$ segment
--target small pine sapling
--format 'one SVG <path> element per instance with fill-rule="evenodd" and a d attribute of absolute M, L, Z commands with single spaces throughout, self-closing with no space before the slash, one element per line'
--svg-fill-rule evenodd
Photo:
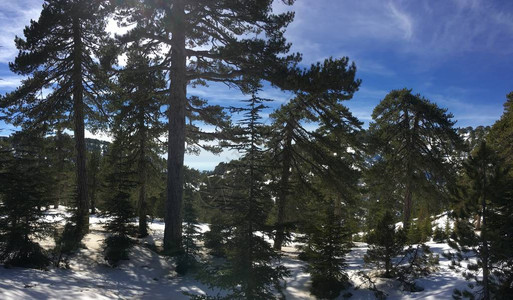
<path fill-rule="evenodd" d="M 404 253 L 404 247 L 406 243 L 406 237 L 404 231 L 401 229 L 396 229 L 393 214 L 388 210 L 379 220 L 376 227 L 367 235 L 367 242 L 369 245 L 369 249 L 364 257 L 364 262 L 375 267 L 380 272 L 379 276 L 387 278 L 391 278 L 395 276 L 397 271 L 393 259 Z"/>
<path fill-rule="evenodd" d="M 45 268 L 50 262 L 48 254 L 34 239 L 49 236 L 52 230 L 52 225 L 44 221 L 42 207 L 50 205 L 54 200 L 49 197 L 51 193 L 48 187 L 52 186 L 49 166 L 43 151 L 45 139 L 39 135 L 35 137 L 28 132 L 21 132 L 11 139 L 11 143 L 0 145 L 0 261 L 6 265 L 34 268 Z"/>
<path fill-rule="evenodd" d="M 319 222 L 310 226 L 306 238 L 305 245 L 302 249 L 301 257 L 308 262 L 307 271 L 310 272 L 312 280 L 311 293 L 317 297 L 324 299 L 333 299 L 339 296 L 340 292 L 348 286 L 348 278 L 345 272 L 346 262 L 345 256 L 350 250 L 351 244 L 350 240 L 351 236 L 343 219 L 335 213 L 334 205 L 326 204 L 326 210 L 318 217 Z"/>
<path fill-rule="evenodd" d="M 130 166 L 124 159 L 119 140 L 115 140 L 110 150 L 109 157 L 109 165 L 110 169 L 105 180 L 105 189 L 109 191 L 108 195 L 105 200 L 105 211 L 101 214 L 108 218 L 108 220 L 105 227 L 110 234 L 105 241 L 105 258 L 110 265 L 116 266 L 120 260 L 127 260 L 129 251 L 134 242 L 130 236 L 135 234 L 135 227 L 132 223 L 135 219 L 135 211 L 130 198 L 131 192 L 136 185 L 136 182 L 130 179 L 133 175 L 130 170 Z"/>
<path fill-rule="evenodd" d="M 176 272 L 181 275 L 187 274 L 190 270 L 194 270 L 198 266 L 197 256 L 199 248 L 195 241 L 199 239 L 200 233 L 200 228 L 197 219 L 197 214 L 190 196 L 190 193 L 186 190 L 185 195 L 183 213 L 183 235 L 182 239 L 183 253 L 177 257 L 177 261 Z"/>

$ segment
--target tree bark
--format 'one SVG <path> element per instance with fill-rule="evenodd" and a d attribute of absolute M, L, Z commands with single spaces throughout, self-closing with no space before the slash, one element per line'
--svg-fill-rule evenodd
<path fill-rule="evenodd" d="M 409 228 L 410 224 L 412 207 L 412 195 L 411 184 L 412 183 L 408 182 L 406 188 L 405 197 L 404 195 L 403 220 L 403 228 L 405 229 Z"/>
<path fill-rule="evenodd" d="M 488 266 L 489 256 L 489 252 L 486 234 L 487 227 L 486 226 L 486 189 L 486 165 L 484 165 L 483 168 L 482 199 L 481 202 L 482 210 L 481 208 L 482 216 L 481 232 L 480 236 L 482 245 L 482 257 L 483 279 L 483 300 L 490 300 L 489 281 L 489 270 Z"/>
<path fill-rule="evenodd" d="M 90 208 L 90 212 L 91 214 L 95 214 L 96 210 L 96 197 L 97 181 L 97 177 L 96 170 L 94 170 L 94 175 L 92 179 L 92 181 L 93 181 L 91 185 L 92 187 L 90 203 L 91 207 Z"/>
<path fill-rule="evenodd" d="M 88 205 L 89 207 L 87 192 L 86 159 L 84 117 L 83 88 L 82 81 L 82 58 L 83 46 L 81 38 L 81 30 L 79 16 L 73 16 L 73 29 L 74 55 L 72 80 L 73 82 L 73 99 L 74 121 L 74 130 L 76 157 L 77 190 L 76 201 L 77 210 L 76 213 L 76 224 L 78 233 L 87 233 L 89 224 Z"/>
<path fill-rule="evenodd" d="M 171 254 L 181 249 L 182 243 L 182 217 L 181 212 L 183 193 L 183 168 L 185 145 L 185 121 L 186 89 L 187 85 L 186 72 L 185 31 L 185 4 L 183 0 L 178 0 L 173 3 L 170 15 L 172 24 L 171 57 L 170 84 L 170 92 L 168 113 L 168 126 L 169 134 L 168 138 L 167 183 L 167 196 L 165 218 L 164 243 L 164 250 Z"/>
<path fill-rule="evenodd" d="M 273 247 L 276 250 L 281 250 L 282 245 L 284 241 L 285 235 L 284 220 L 285 222 L 285 212 L 287 199 L 289 192 L 289 183 L 290 173 L 292 154 L 291 150 L 292 144 L 292 140 L 293 128 L 291 123 L 287 122 L 285 129 L 285 142 L 283 150 L 283 158 L 279 194 L 277 200 L 277 207 L 276 234 Z"/>
<path fill-rule="evenodd" d="M 64 175 L 63 177 L 64 167 L 64 158 L 62 152 L 63 152 L 62 137 L 62 131 L 59 127 L 56 133 L 56 157 L 57 161 L 56 165 L 57 171 L 57 186 L 56 188 L 57 192 L 56 196 L 54 200 L 54 208 L 57 209 L 61 201 L 63 192 L 64 192 L 63 185 Z"/>
<path fill-rule="evenodd" d="M 139 183 L 140 185 L 139 190 L 138 213 L 139 217 L 138 228 L 138 232 L 140 237 L 144 237 L 148 235 L 147 224 L 146 199 L 146 189 L 147 179 L 146 170 L 147 170 L 145 149 L 146 145 L 145 143 L 146 137 L 144 119 L 144 112 L 143 110 L 139 117 L 140 142 L 139 149 L 139 164 L 138 168 L 139 178 Z"/>
<path fill-rule="evenodd" d="M 415 137 L 418 126 L 418 114 L 415 113 L 413 123 L 414 121 L 413 127 L 408 138 L 407 152 L 406 173 L 406 186 L 404 199 L 403 214 L 403 227 L 406 231 L 409 228 L 411 220 L 412 205 L 413 185 L 414 170 L 413 169 L 413 151 L 415 151 L 414 142 L 415 144 Z M 409 113 L 405 108 L 405 122 L 409 130 L 410 126 L 410 122 Z"/>

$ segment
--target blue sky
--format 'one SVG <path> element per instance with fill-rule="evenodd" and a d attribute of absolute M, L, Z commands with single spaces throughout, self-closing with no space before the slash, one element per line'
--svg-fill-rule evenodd
<path fill-rule="evenodd" d="M 349 56 L 356 63 L 358 70 L 357 75 L 362 81 L 361 88 L 347 104 L 355 115 L 368 124 L 373 107 L 392 89 L 410 88 L 453 113 L 458 126 L 491 125 L 502 113 L 506 94 L 513 90 L 513 1 L 491 0 L 358 0 L 296 0 L 295 6 L 289 7 L 279 4 L 275 6 L 277 11 L 292 10 L 297 14 L 295 20 L 288 28 L 286 36 L 293 45 L 292 50 L 303 53 L 305 65 L 331 57 Z M 0 94 L 15 89 L 20 79 L 8 71 L 7 62 L 12 60 L 16 53 L 13 41 L 14 35 L 21 35 L 23 28 L 31 18 L 38 18 L 42 0 L 25 0 L 11 1 L 3 0 L 0 10 Z M 244 96 L 221 85 L 211 85 L 208 89 L 190 90 L 190 94 L 197 94 L 214 102 L 235 104 Z M 225 154 L 218 156 L 202 154 L 198 157 L 189 157 L 185 160 L 191 166 L 202 169 L 209 169 L 232 154 Z M 276 105 L 287 100 L 287 95 L 270 88 L 264 88 L 263 96 L 276 99 Z M 0 123 L 1 134 L 6 134 L 7 125 Z"/>

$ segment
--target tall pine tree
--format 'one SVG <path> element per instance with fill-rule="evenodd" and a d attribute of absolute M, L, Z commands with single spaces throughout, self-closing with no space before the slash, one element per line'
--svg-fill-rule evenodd
<path fill-rule="evenodd" d="M 414 200 L 421 193 L 424 198 L 440 201 L 440 199 L 448 199 L 447 187 L 455 177 L 455 170 L 452 163 L 453 151 L 463 144 L 453 127 L 452 115 L 447 113 L 447 109 L 441 109 L 437 105 L 418 95 L 413 95 L 409 89 L 391 91 L 378 105 L 374 110 L 372 116 L 374 121 L 370 125 L 369 132 L 371 137 L 370 144 L 370 155 L 373 159 L 373 165 L 370 171 L 380 170 L 381 174 L 374 177 L 378 182 L 368 182 L 373 186 L 379 185 L 391 188 L 390 192 L 401 195 L 403 208 L 402 212 L 404 225 L 407 229 L 411 222 Z"/>
<path fill-rule="evenodd" d="M 1 105 L 10 121 L 19 126 L 32 127 L 49 119 L 72 119 L 76 154 L 77 192 L 75 220 L 77 233 L 82 234 L 88 230 L 89 218 L 86 167 L 85 122 L 92 122 L 101 108 L 102 94 L 100 90 L 104 85 L 105 77 L 101 75 L 99 58 L 105 57 L 99 47 L 109 39 L 105 30 L 107 1 L 101 0 L 46 0 L 39 18 L 24 29 L 24 38 L 16 37 L 15 41 L 19 52 L 14 62 L 9 65 L 11 71 L 19 75 L 28 76 L 16 90 L 2 98 Z M 50 89 L 47 96 L 42 95 L 44 89 Z"/>
<path fill-rule="evenodd" d="M 314 170 L 318 174 L 323 173 L 327 179 L 333 178 L 335 171 L 348 172 L 342 176 L 347 178 L 350 172 L 345 164 L 338 158 L 333 159 L 333 154 L 337 153 L 339 158 L 346 157 L 349 165 L 355 163 L 357 155 L 353 155 L 352 159 L 347 157 L 352 155 L 346 151 L 350 147 L 356 154 L 361 148 L 358 142 L 356 136 L 362 124 L 340 102 L 351 99 L 359 87 L 360 81 L 355 78 L 356 68 L 354 64 L 349 65 L 349 59 L 345 57 L 340 59 L 327 59 L 322 63 L 313 64 L 310 68 L 294 75 L 290 75 L 291 80 L 302 87 L 296 87 L 296 97 L 272 114 L 273 122 L 273 135 L 270 141 L 276 165 L 280 166 L 281 172 L 277 176 L 277 201 L 276 235 L 273 248 L 280 250 L 283 243 L 285 235 L 286 210 L 289 194 L 293 185 L 290 179 L 292 170 L 300 170 L 293 165 L 304 164 L 309 166 L 307 172 Z M 305 126 L 306 122 L 317 124 L 322 129 L 312 130 Z M 323 167 L 328 161 L 338 164 L 328 170 Z M 338 141 L 332 140 L 337 135 Z"/>
<path fill-rule="evenodd" d="M 116 132 L 117 139 L 123 139 L 123 144 L 128 152 L 127 163 L 131 164 L 134 171 L 137 171 L 138 193 L 137 210 L 139 218 L 138 235 L 142 237 L 147 236 L 148 195 L 152 183 L 159 175 L 159 156 L 163 151 L 164 146 L 161 139 L 165 132 L 165 125 L 162 120 L 163 116 L 161 109 L 165 102 L 162 92 L 165 87 L 165 74 L 153 65 L 157 62 L 150 58 L 146 50 L 135 43 L 127 50 L 127 63 L 118 77 L 114 99 L 109 106 L 114 116 L 112 131 Z"/>
<path fill-rule="evenodd" d="M 513 243 L 512 232 L 513 216 L 511 206 L 512 195 L 511 191 L 513 187 L 512 182 L 508 175 L 508 168 L 504 166 L 504 160 L 499 157 L 495 151 L 483 141 L 464 165 L 466 184 L 462 186 L 458 195 L 455 211 L 456 222 L 454 232 L 451 236 L 451 244 L 457 251 L 455 258 L 459 260 L 474 254 L 478 260 L 476 264 L 468 263 L 466 277 L 476 282 L 480 288 L 473 291 L 482 299 L 506 299 L 513 296 L 512 284 L 513 280 Z M 476 226 L 472 220 L 475 214 L 481 217 L 480 233 L 476 232 Z M 456 291 L 455 297 L 472 295 L 467 291 Z"/>
<path fill-rule="evenodd" d="M 137 1 L 123 1 L 126 5 L 129 17 L 127 23 L 137 23 L 136 27 L 127 34 L 126 40 L 144 40 L 146 45 L 157 44 L 168 50 L 161 64 L 164 69 L 169 70 L 170 81 L 167 112 L 168 124 L 168 173 L 164 244 L 165 248 L 171 250 L 181 248 L 182 224 L 181 212 L 183 188 L 183 163 L 185 150 L 187 110 L 191 103 L 187 98 L 187 87 L 190 83 L 203 84 L 207 81 L 220 82 L 239 86 L 246 90 L 260 78 L 284 81 L 283 74 L 288 62 L 298 61 L 299 56 L 284 56 L 288 51 L 290 46 L 284 41 L 283 30 L 293 17 L 292 12 L 276 15 L 272 13 L 272 0 L 252 1 L 194 1 L 176 0 L 163 2 L 148 0 Z M 287 0 L 286 3 L 290 4 L 294 1 Z"/>
<path fill-rule="evenodd" d="M 504 105 L 504 112 L 500 119 L 491 127 L 490 133 L 487 139 L 494 148 L 498 151 L 500 156 L 504 159 L 507 164 L 513 168 L 513 151 L 511 146 L 513 143 L 513 91 L 507 95 L 507 99 Z"/>
<path fill-rule="evenodd" d="M 240 123 L 233 147 L 243 153 L 243 157 L 235 163 L 235 167 L 224 174 L 230 178 L 231 185 L 227 188 L 232 191 L 230 195 L 221 200 L 219 205 L 222 212 L 229 215 L 231 226 L 230 235 L 226 240 L 225 252 L 227 261 L 223 264 L 215 266 L 210 270 L 212 273 L 208 281 L 211 285 L 223 288 L 229 291 L 226 299 L 274 299 L 276 290 L 279 289 L 280 281 L 286 273 L 286 269 L 282 266 L 274 266 L 274 261 L 278 257 L 271 247 L 264 239 L 263 234 L 269 234 L 269 228 L 265 225 L 271 201 L 270 196 L 264 187 L 266 167 L 262 158 L 264 151 L 263 139 L 265 135 L 265 128 L 260 120 L 260 112 L 263 108 L 266 100 L 253 95 L 246 108 L 240 109 L 244 114 L 243 118 Z"/>

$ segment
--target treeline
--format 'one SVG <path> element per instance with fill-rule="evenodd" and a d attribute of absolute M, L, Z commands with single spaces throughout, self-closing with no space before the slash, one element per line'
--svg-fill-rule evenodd
<path fill-rule="evenodd" d="M 131 245 L 148 234 L 148 217 L 164 217 L 165 227 L 162 254 L 176 256 L 179 274 L 194 270 L 201 280 L 225 290 L 231 298 L 261 299 L 272 298 L 281 291 L 280 283 L 288 270 L 278 263 L 281 248 L 293 238 L 302 244 L 300 257 L 306 261 L 312 277 L 312 294 L 322 298 L 335 298 L 348 283 L 344 260 L 354 241 L 363 239 L 371 245 L 365 263 L 376 268 L 375 274 L 362 274 L 380 298 L 384 295 L 372 283 L 377 275 L 396 279 L 408 290 L 418 290 L 414 280 L 431 272 L 436 260 L 424 243 L 432 236 L 430 215 L 453 209 L 456 228 L 435 232 L 437 239 L 446 240 L 454 246 L 454 268 L 459 268 L 458 260 L 476 254 L 478 262 L 466 273 L 483 289 L 478 291 L 485 299 L 511 296 L 512 216 L 510 210 L 513 125 L 512 109 L 513 95 L 509 93 L 504 115 L 492 128 L 458 129 L 447 110 L 408 89 L 393 90 L 375 107 L 368 130 L 343 104 L 357 92 L 361 82 L 356 76 L 356 67 L 347 57 L 330 58 L 306 68 L 300 67 L 301 55 L 289 53 L 290 46 L 282 36 L 294 13 L 272 14 L 272 1 L 163 1 L 46 0 L 40 18 L 25 28 L 23 38 L 15 38 L 20 53 L 9 66 L 13 72 L 27 77 L 16 90 L 1 97 L 2 119 L 22 129 L 11 137 L 2 141 L 0 164 L 0 260 L 5 264 L 44 268 L 51 258 L 37 243 L 37 239 L 52 235 L 56 238 L 56 265 L 64 254 L 76 250 L 89 228 L 89 214 L 98 211 L 107 217 L 106 259 L 113 265 L 126 258 Z M 212 105 L 206 100 L 187 93 L 187 86 L 223 82 L 247 95 L 240 107 Z M 228 148 L 238 150 L 242 158 L 218 165 L 212 172 L 200 172 L 183 167 L 185 152 L 211 151 L 216 153 Z M 269 124 L 261 122 L 262 112 L 272 99 L 263 99 L 260 94 L 264 81 L 294 96 L 271 114 Z M 64 229 L 45 221 L 43 208 L 63 204 L 74 209 Z M 112 144 L 85 142 L 85 129 L 111 133 Z M 113 37 L 106 32 L 106 23 L 113 18 L 129 32 Z M 210 230 L 200 237 L 197 222 L 210 223 Z M 456 297 L 468 295 L 467 291 L 457 291 Z M 396 264 L 396 256 L 405 258 Z M 402 220 L 401 229 L 394 224 Z"/>

